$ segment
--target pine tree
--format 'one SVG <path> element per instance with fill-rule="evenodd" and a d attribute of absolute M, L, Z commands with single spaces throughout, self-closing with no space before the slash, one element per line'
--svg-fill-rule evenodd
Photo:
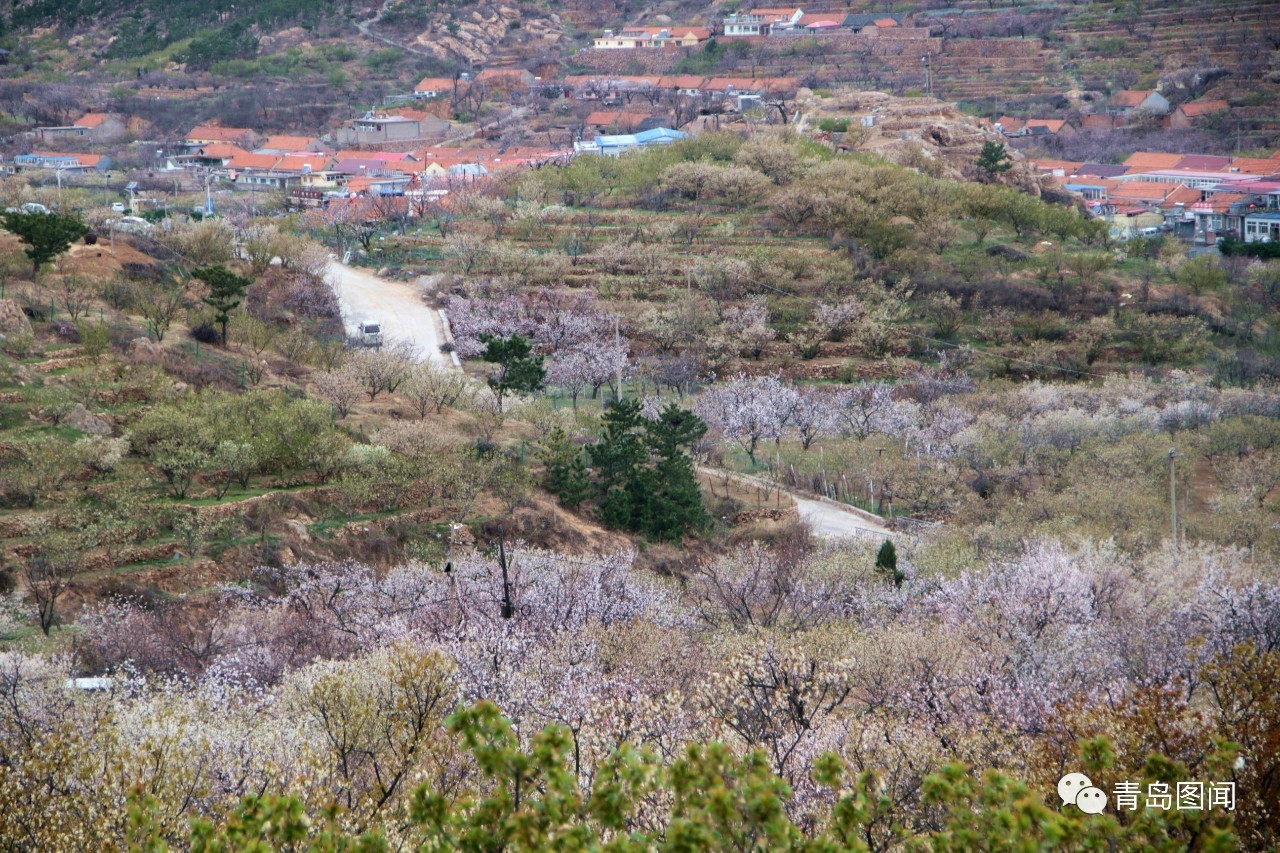
<path fill-rule="evenodd" d="M 993 177 L 1012 168 L 1012 164 L 1005 147 L 1002 143 L 985 142 L 978 157 L 977 164 L 988 176 Z"/>
<path fill-rule="evenodd" d="M 597 487 L 600 502 L 599 519 L 607 526 L 625 529 L 634 529 L 637 470 L 648 459 L 639 431 L 642 419 L 639 402 L 632 400 L 622 400 L 614 403 L 603 416 L 604 431 L 600 441 L 590 449 L 591 464 L 596 469 Z"/>
<path fill-rule="evenodd" d="M 590 494 L 590 475 L 581 452 L 572 442 L 562 428 L 556 427 L 549 437 L 541 458 L 546 468 L 544 484 L 547 491 L 557 496 L 560 505 L 571 510 L 576 509 Z"/>
<path fill-rule="evenodd" d="M 707 430 L 706 424 L 695 414 L 672 403 L 662 410 L 657 420 L 646 425 L 646 441 L 655 463 L 640 480 L 644 500 L 640 527 L 642 532 L 657 539 L 678 539 L 689 530 L 703 527 L 706 517 L 695 469 L 687 451 Z"/>
<path fill-rule="evenodd" d="M 3 215 L 2 222 L 4 228 L 17 236 L 21 242 L 27 245 L 25 252 L 33 265 L 33 274 L 38 274 L 41 266 L 52 261 L 67 250 L 73 242 L 82 238 L 90 229 L 76 214 L 13 211 Z"/>
<path fill-rule="evenodd" d="M 528 340 L 518 335 L 502 338 L 485 334 L 479 339 L 487 345 L 482 357 L 485 361 L 498 365 L 499 370 L 488 377 L 488 384 L 496 394 L 500 411 L 504 396 L 508 393 L 532 393 L 542 389 L 545 379 L 544 357 L 532 355 L 532 346 Z"/>
<path fill-rule="evenodd" d="M 215 309 L 215 320 L 221 328 L 221 337 L 223 346 L 227 346 L 227 330 L 230 312 L 240 305 L 245 292 L 252 282 L 248 279 L 235 273 L 221 265 L 192 270 L 191 276 L 204 282 L 209 286 L 210 294 L 201 301 Z"/>

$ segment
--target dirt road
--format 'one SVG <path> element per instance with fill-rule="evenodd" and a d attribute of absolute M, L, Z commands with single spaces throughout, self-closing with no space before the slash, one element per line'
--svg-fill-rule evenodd
<path fill-rule="evenodd" d="M 420 359 L 447 368 L 455 367 L 448 355 L 440 351 L 440 343 L 444 340 L 443 327 L 439 314 L 423 302 L 419 294 L 408 284 L 379 277 L 368 272 L 331 261 L 327 271 L 327 278 L 338 296 L 347 333 L 354 336 L 361 320 L 381 322 L 386 343 L 410 341 L 418 348 Z"/>
<path fill-rule="evenodd" d="M 851 538 L 871 536 L 881 538 L 899 535 L 886 527 L 879 516 L 829 500 L 804 498 L 783 488 L 783 493 L 795 504 L 799 517 L 810 524 L 816 534 L 830 538 Z M 739 474 L 727 474 L 731 478 L 741 484 L 772 489 L 779 488 L 776 484 L 754 476 Z M 715 477 L 725 477 L 726 473 L 713 468 L 701 467 L 700 471 Z"/>

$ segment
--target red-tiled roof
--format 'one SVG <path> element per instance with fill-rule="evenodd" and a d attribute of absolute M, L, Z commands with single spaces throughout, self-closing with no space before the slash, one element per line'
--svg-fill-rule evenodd
<path fill-rule="evenodd" d="M 269 170 L 274 168 L 276 164 L 281 158 L 277 155 L 249 153 L 243 153 L 232 158 L 227 165 L 233 169 L 254 169 Z"/>
<path fill-rule="evenodd" d="M 259 150 L 272 150 L 290 152 L 297 152 L 306 151 L 315 140 L 308 137 L 281 135 L 275 135 L 267 138 Z"/>
<path fill-rule="evenodd" d="M 1123 162 L 1133 170 L 1150 170 L 1175 168 L 1184 155 L 1155 152 L 1136 152 Z"/>
<path fill-rule="evenodd" d="M 1178 185 L 1173 191 L 1168 194 L 1160 206 L 1168 208 L 1178 204 L 1189 206 L 1200 201 L 1203 191 L 1183 185 Z"/>
<path fill-rule="evenodd" d="M 669 89 L 701 89 L 707 81 L 707 78 L 694 75 L 674 75 L 672 76 L 664 76 L 659 78 L 656 85 L 660 88 Z"/>
<path fill-rule="evenodd" d="M 328 155 L 320 154 L 308 154 L 294 153 L 280 158 L 275 167 L 279 171 L 314 172 L 324 171 L 331 165 L 332 159 Z"/>
<path fill-rule="evenodd" d="M 898 25 L 897 21 L 891 18 L 883 18 L 881 19 L 877 19 L 873 22 L 877 28 L 886 28 L 897 27 Z"/>
<path fill-rule="evenodd" d="M 1115 93 L 1108 102 L 1114 106 L 1123 107 L 1137 107 L 1149 96 L 1153 94 L 1154 90 L 1120 90 Z"/>
<path fill-rule="evenodd" d="M 415 91 L 453 92 L 454 82 L 453 78 L 425 77 L 415 87 Z M 465 86 L 465 81 L 459 81 L 459 87 Z"/>
<path fill-rule="evenodd" d="M 1118 199 L 1162 202 L 1177 186 L 1169 184 L 1149 181 L 1128 181 L 1108 194 L 1113 198 Z"/>
<path fill-rule="evenodd" d="M 1251 158 L 1234 158 L 1228 165 L 1228 170 L 1249 174 L 1268 176 L 1280 172 L 1280 163 L 1275 159 Z"/>
<path fill-rule="evenodd" d="M 87 113 L 74 122 L 74 126 L 88 128 L 95 128 L 99 126 L 108 119 L 109 115 L 101 113 Z"/>
<path fill-rule="evenodd" d="M 1200 117 L 1215 112 L 1229 110 L 1229 105 L 1226 100 L 1216 99 L 1214 100 L 1199 100 L 1188 102 L 1183 104 L 1178 108 L 1188 117 Z"/>

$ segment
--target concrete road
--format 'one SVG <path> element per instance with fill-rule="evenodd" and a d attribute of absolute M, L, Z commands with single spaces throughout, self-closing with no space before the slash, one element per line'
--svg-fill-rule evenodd
<path fill-rule="evenodd" d="M 827 499 L 802 497 L 783 487 L 782 492 L 794 502 L 799 517 L 810 524 L 815 534 L 829 538 L 850 538 L 871 536 L 881 538 L 891 538 L 899 535 L 884 526 L 884 519 L 874 514 Z M 771 489 L 779 488 L 776 484 L 755 476 L 740 474 L 728 474 L 732 479 L 740 483 Z M 700 471 L 713 476 L 725 477 L 725 472 L 706 467 L 699 467 Z"/>
<path fill-rule="evenodd" d="M 348 335 L 355 335 L 360 321 L 377 321 L 381 323 L 386 343 L 409 341 L 417 347 L 419 359 L 451 370 L 454 366 L 449 356 L 440 351 L 440 344 L 444 339 L 443 326 L 439 314 L 425 303 L 418 292 L 407 283 L 381 278 L 366 271 L 346 266 L 333 259 L 329 265 L 326 276 L 337 295 Z"/>
<path fill-rule="evenodd" d="M 897 535 L 869 518 L 869 514 L 857 513 L 842 508 L 836 504 L 793 496 L 799 516 L 810 524 L 815 534 L 831 538 L 849 538 L 870 536 L 880 538 L 891 538 Z"/>

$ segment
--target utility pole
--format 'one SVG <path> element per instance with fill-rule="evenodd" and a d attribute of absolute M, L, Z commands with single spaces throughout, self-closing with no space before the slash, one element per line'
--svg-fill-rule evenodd
<path fill-rule="evenodd" d="M 931 72 L 931 56 L 927 54 L 921 58 L 925 66 L 926 76 L 926 93 L 931 97 L 933 96 L 933 92 Z"/>
<path fill-rule="evenodd" d="M 1170 448 L 1168 455 L 1170 466 L 1170 497 L 1171 519 L 1171 529 L 1173 540 L 1173 546 L 1176 553 L 1178 549 L 1178 526 L 1176 496 L 1176 459 L 1178 455 L 1176 448 Z"/>

